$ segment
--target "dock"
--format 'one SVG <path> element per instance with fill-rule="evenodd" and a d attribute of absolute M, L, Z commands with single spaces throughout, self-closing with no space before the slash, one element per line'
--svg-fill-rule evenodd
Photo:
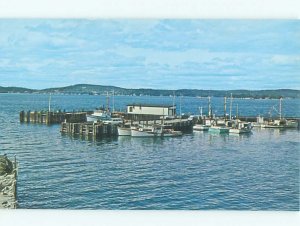
<path fill-rule="evenodd" d="M 61 133 L 68 134 L 77 135 L 90 136 L 99 138 L 104 137 L 108 137 L 117 136 L 118 134 L 117 125 L 107 124 L 102 123 L 104 122 L 95 122 L 97 123 L 92 122 L 76 123 L 68 122 L 65 122 L 61 123 Z"/>
<path fill-rule="evenodd" d="M 17 207 L 17 174 L 18 170 L 16 158 L 15 156 L 14 162 L 8 159 L 6 155 L 2 155 L 4 156 L 0 156 L 0 209 L 16 209 Z"/>
<path fill-rule="evenodd" d="M 88 112 L 69 112 L 59 111 L 55 112 L 43 111 L 21 111 L 19 115 L 20 117 L 20 122 L 23 123 L 30 123 L 49 124 L 59 124 L 63 122 L 86 122 L 86 116 Z"/>
<path fill-rule="evenodd" d="M 66 122 L 62 122 L 61 125 L 61 133 L 66 134 L 76 135 L 89 136 L 97 138 L 111 137 L 118 136 L 118 132 L 117 125 L 115 125 L 108 123 L 106 124 L 102 122 L 90 122 L 78 123 Z M 185 132 L 190 132 L 192 131 L 193 123 L 191 120 L 183 119 L 176 119 L 172 120 L 164 121 L 164 125 L 172 127 L 175 130 Z M 134 125 L 146 126 L 150 126 L 158 123 L 157 119 L 156 121 L 136 121 L 126 122 Z"/>

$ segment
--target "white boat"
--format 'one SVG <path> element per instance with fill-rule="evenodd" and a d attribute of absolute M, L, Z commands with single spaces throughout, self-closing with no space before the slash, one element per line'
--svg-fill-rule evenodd
<path fill-rule="evenodd" d="M 180 131 L 176 131 L 172 129 L 163 129 L 163 131 L 158 133 L 158 136 L 165 137 L 172 137 L 181 136 L 184 134 Z"/>
<path fill-rule="evenodd" d="M 104 124 L 120 125 L 123 123 L 123 119 L 121 118 L 109 118 L 111 119 L 103 120 L 102 120 Z"/>
<path fill-rule="evenodd" d="M 88 115 L 87 116 L 87 121 L 90 122 L 94 122 L 107 120 L 111 119 L 111 116 L 109 112 L 102 110 L 95 110 L 92 114 Z"/>
<path fill-rule="evenodd" d="M 211 126 L 199 124 L 197 124 L 193 126 L 193 130 L 196 131 L 208 131 L 210 127 Z"/>
<path fill-rule="evenodd" d="M 288 120 L 283 117 L 282 116 L 282 98 L 280 98 L 279 101 L 279 113 L 274 106 L 271 109 L 269 113 L 271 114 L 271 111 L 274 110 L 278 112 L 279 114 L 279 119 L 272 121 L 267 122 L 261 125 L 262 128 L 284 128 L 282 129 L 289 128 L 297 128 L 298 126 L 298 121 L 294 120 Z"/>
<path fill-rule="evenodd" d="M 209 132 L 218 133 L 222 134 L 227 133 L 229 132 L 229 128 L 228 128 L 224 126 L 212 126 L 209 128 Z"/>
<path fill-rule="evenodd" d="M 180 131 L 176 131 L 173 129 L 162 128 L 164 127 L 162 126 L 157 127 L 153 126 L 155 127 L 137 128 L 132 128 L 131 131 L 131 136 L 134 137 L 171 137 L 182 136 L 182 132 Z"/>
<path fill-rule="evenodd" d="M 298 126 L 298 122 L 294 120 L 290 120 L 283 119 L 279 120 L 275 120 L 271 122 L 265 123 L 267 124 L 262 124 L 261 127 L 264 128 L 280 128 L 278 129 L 283 128 L 281 129 L 288 128 L 297 128 Z"/>
<path fill-rule="evenodd" d="M 131 128 L 131 136 L 134 137 L 155 137 L 156 135 L 156 134 L 153 130 L 153 128 Z"/>
<path fill-rule="evenodd" d="M 238 122 L 235 126 L 229 129 L 229 133 L 239 134 L 250 133 L 252 129 L 252 124 L 247 122 Z"/>
<path fill-rule="evenodd" d="M 118 126 L 117 130 L 118 128 L 118 135 L 121 136 L 131 136 L 131 130 L 130 126 L 128 127 L 122 127 Z"/>

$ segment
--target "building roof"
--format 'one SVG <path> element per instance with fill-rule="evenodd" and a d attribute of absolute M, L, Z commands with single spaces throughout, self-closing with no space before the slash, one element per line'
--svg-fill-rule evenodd
<path fill-rule="evenodd" d="M 173 105 L 161 104 L 149 104 L 137 103 L 133 103 L 131 104 L 127 104 L 127 106 L 136 106 L 141 107 L 139 106 L 146 107 L 163 107 L 167 108 L 166 107 L 168 108 L 173 107 Z M 175 105 L 174 105 L 175 108 L 177 106 Z"/>

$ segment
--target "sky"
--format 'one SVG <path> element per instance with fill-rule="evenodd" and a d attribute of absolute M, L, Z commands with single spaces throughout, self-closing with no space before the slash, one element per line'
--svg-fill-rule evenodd
<path fill-rule="evenodd" d="M 300 89 L 300 20 L 199 20 L 154 20 L 138 19 L 134 20 L 72 19 L 0 19 L 0 86 L 16 86 L 39 89 L 65 86 L 84 83 L 85 84 L 110 85 L 127 88 L 184 89 L 213 89 L 217 90 L 240 89 L 276 89 L 283 88 Z"/>

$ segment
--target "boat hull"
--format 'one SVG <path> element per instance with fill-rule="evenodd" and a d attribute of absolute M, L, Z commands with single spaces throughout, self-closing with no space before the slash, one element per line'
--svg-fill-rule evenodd
<path fill-rule="evenodd" d="M 234 129 L 229 129 L 229 133 L 238 134 L 242 134 L 249 133 L 252 131 L 249 129 L 236 129 L 232 128 Z"/>
<path fill-rule="evenodd" d="M 131 136 L 134 137 L 155 137 L 155 133 L 150 132 L 152 131 L 147 131 L 132 129 L 131 132 Z"/>
<path fill-rule="evenodd" d="M 126 128 L 118 127 L 118 135 L 121 136 L 131 136 L 131 128 Z"/>
<path fill-rule="evenodd" d="M 229 133 L 229 128 L 221 127 L 210 127 L 209 130 L 209 132 L 222 134 Z"/>
<path fill-rule="evenodd" d="M 196 125 L 194 126 L 193 127 L 193 131 L 208 131 L 209 130 L 209 126 L 203 125 Z"/>

